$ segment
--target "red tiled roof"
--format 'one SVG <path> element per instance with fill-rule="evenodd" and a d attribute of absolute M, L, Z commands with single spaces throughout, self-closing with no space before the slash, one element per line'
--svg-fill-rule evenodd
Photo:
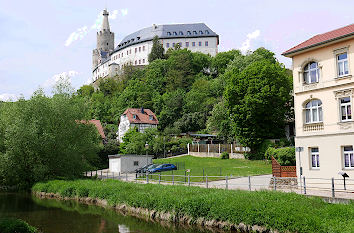
<path fill-rule="evenodd" d="M 129 108 L 122 114 L 125 114 L 127 116 L 130 123 L 140 124 L 144 123 L 145 124 L 155 124 L 155 125 L 159 124 L 159 123 L 156 116 L 155 115 L 150 109 L 143 109 L 144 113 L 142 113 L 142 109 L 130 108 Z M 150 120 L 150 115 L 154 116 L 152 120 Z M 134 119 L 134 115 L 136 115 L 136 119 Z"/>
<path fill-rule="evenodd" d="M 337 29 L 321 34 L 315 36 L 309 39 L 282 53 L 282 55 L 286 56 L 296 52 L 320 45 L 321 44 L 327 43 L 333 41 L 346 37 L 353 35 L 354 35 L 354 24 L 353 24 Z"/>
<path fill-rule="evenodd" d="M 107 138 L 106 137 L 104 133 L 104 130 L 101 124 L 100 120 L 93 119 L 88 121 L 82 120 L 81 119 L 81 123 L 85 123 L 86 124 L 87 122 L 93 124 L 94 124 L 102 138 L 103 139 Z"/>

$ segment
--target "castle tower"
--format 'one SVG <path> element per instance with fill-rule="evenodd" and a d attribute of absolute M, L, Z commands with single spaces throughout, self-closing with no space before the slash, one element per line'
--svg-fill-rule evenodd
<path fill-rule="evenodd" d="M 113 52 L 114 48 L 114 33 L 110 31 L 109 21 L 108 18 L 109 14 L 106 8 L 103 12 L 103 20 L 102 24 L 101 29 L 97 34 L 97 44 L 96 49 L 93 50 L 93 69 L 101 62 L 102 56 L 109 56 L 109 52 Z"/>

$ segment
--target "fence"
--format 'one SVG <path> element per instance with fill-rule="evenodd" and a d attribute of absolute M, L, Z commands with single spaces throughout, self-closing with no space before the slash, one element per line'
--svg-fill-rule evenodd
<path fill-rule="evenodd" d="M 130 182 L 149 183 L 153 183 L 169 185 L 178 185 L 195 186 L 209 188 L 232 189 L 237 189 L 253 191 L 256 190 L 274 190 L 288 192 L 293 192 L 308 195 L 330 197 L 336 197 L 348 199 L 354 199 L 354 179 L 340 179 L 308 178 L 304 177 L 298 178 L 291 178 L 277 177 L 269 175 L 241 177 L 223 176 L 211 176 L 207 175 L 203 176 L 192 176 L 186 172 L 183 174 L 150 174 L 138 177 L 135 173 L 126 174 L 98 171 L 86 172 L 86 176 L 91 177 L 96 177 L 100 179 L 115 179 Z"/>
<path fill-rule="evenodd" d="M 249 148 L 234 144 L 188 144 L 187 148 L 188 150 L 188 154 L 196 156 L 205 157 L 218 157 L 222 154 L 221 153 L 225 152 L 229 153 L 231 159 L 232 158 L 244 158 L 244 153 L 248 152 L 251 150 Z"/>
<path fill-rule="evenodd" d="M 272 157 L 272 172 L 273 176 L 278 177 L 296 177 L 296 166 L 281 166 L 273 156 Z"/>

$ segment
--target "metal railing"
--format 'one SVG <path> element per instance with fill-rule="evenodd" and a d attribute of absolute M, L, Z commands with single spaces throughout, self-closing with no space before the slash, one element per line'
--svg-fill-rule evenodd
<path fill-rule="evenodd" d="M 329 179 L 321 178 L 310 178 L 302 177 L 300 183 L 300 178 L 294 178 L 274 177 L 267 175 L 242 177 L 226 176 L 210 176 L 206 175 L 202 176 L 192 176 L 187 173 L 182 175 L 178 174 L 164 174 L 158 173 L 148 174 L 126 173 L 117 173 L 105 171 L 92 171 L 86 172 L 86 176 L 91 177 L 95 177 L 99 179 L 112 179 L 125 181 L 129 182 L 148 183 L 171 185 L 176 185 L 195 186 L 209 188 L 230 189 L 236 189 L 253 191 L 258 190 L 272 190 L 288 192 L 294 192 L 307 195 L 333 197 L 338 197 L 350 199 L 354 199 L 354 179 L 337 179 L 333 178 Z"/>

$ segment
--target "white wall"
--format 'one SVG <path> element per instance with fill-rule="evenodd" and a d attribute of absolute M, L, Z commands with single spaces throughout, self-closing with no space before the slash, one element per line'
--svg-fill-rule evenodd
<path fill-rule="evenodd" d="M 127 116 L 126 115 L 122 115 L 120 119 L 120 122 L 118 130 L 118 138 L 117 138 L 120 143 L 124 142 L 123 141 L 123 138 L 125 134 L 129 129 L 130 127 L 130 123 Z"/>
<path fill-rule="evenodd" d="M 112 172 L 123 173 L 127 173 L 134 172 L 135 170 L 144 166 L 152 163 L 152 156 L 145 157 L 147 156 L 143 155 L 122 155 L 119 157 L 115 157 L 109 158 L 109 171 Z M 135 162 L 139 163 L 136 165 L 134 165 L 134 161 Z"/>

